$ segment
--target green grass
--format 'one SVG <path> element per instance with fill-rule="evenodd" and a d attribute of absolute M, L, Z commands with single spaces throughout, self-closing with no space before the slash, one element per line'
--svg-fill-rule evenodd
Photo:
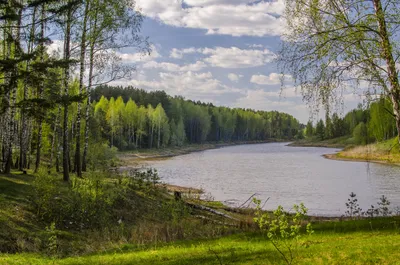
<path fill-rule="evenodd" d="M 354 146 L 354 141 L 351 137 L 347 136 L 343 136 L 343 137 L 334 138 L 334 139 L 321 140 L 315 137 L 296 141 L 290 144 L 290 146 L 294 146 L 313 147 L 317 147 L 338 148 L 344 148 L 352 146 Z"/>
<path fill-rule="evenodd" d="M 259 235 L 251 234 L 244 234 L 200 242 L 191 241 L 174 243 L 166 246 L 154 247 L 143 250 L 129 250 L 129 247 L 107 253 L 88 256 L 59 259 L 27 254 L 9 255 L 0 255 L 0 264 L 58 264 L 63 265 L 82 264 L 116 264 L 120 265 L 137 264 L 144 265 L 171 264 L 253 264 L 286 264 L 282 258 L 274 248 L 272 244 Z M 294 264 L 400 264 L 400 234 L 392 232 L 367 232 L 341 233 L 337 234 L 331 233 L 318 233 L 300 240 L 296 250 Z"/>
<path fill-rule="evenodd" d="M 164 232 L 174 233 L 174 224 L 156 223 L 151 227 L 146 216 L 154 212 L 154 205 L 137 196 L 131 197 L 136 201 L 140 199 L 142 207 L 152 207 L 140 209 L 139 204 L 134 208 L 140 210 L 140 217 L 146 221 L 139 226 L 131 225 L 130 238 L 117 236 L 113 239 L 99 231 L 82 231 L 56 230 L 58 250 L 51 255 L 42 248 L 47 246 L 51 233 L 45 229 L 49 224 L 38 220 L 32 210 L 30 197 L 32 192 L 32 181 L 35 176 L 15 174 L 11 175 L 0 175 L 0 254 L 0 265 L 23 264 L 114 264 L 118 265 L 131 264 L 150 265 L 166 264 L 286 264 L 282 258 L 270 242 L 260 233 L 243 232 L 239 234 L 223 236 L 232 232 L 238 234 L 239 228 L 229 231 L 230 227 L 216 227 L 212 224 L 207 224 L 188 216 L 188 223 L 179 229 L 187 240 L 177 241 L 166 243 L 162 240 L 151 240 Z M 400 264 L 400 216 L 396 217 L 352 220 L 330 220 L 326 218 L 312 218 L 315 234 L 301 238 L 295 251 L 295 260 L 293 264 Z M 204 202 L 204 205 L 224 211 L 224 206 L 217 202 Z M 251 213 L 231 213 L 234 217 L 251 220 Z M 61 182 L 56 185 L 62 191 L 68 192 L 66 184 Z M 192 215 L 204 214 L 198 211 Z M 139 243 L 141 236 L 145 242 Z M 218 222 L 215 217 L 208 216 Z M 20 254 L 5 254 L 15 252 Z"/>
<path fill-rule="evenodd" d="M 385 141 L 362 146 L 358 146 L 345 149 L 337 154 L 334 158 L 348 160 L 368 161 L 377 162 L 397 164 L 400 164 L 400 148 L 396 137 Z"/>

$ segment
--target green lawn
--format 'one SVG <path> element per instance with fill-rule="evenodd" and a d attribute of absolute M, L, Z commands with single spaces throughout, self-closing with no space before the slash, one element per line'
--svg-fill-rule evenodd
<path fill-rule="evenodd" d="M 32 264 L 114 264 L 122 265 L 127 264 L 155 265 L 160 264 L 243 264 L 285 264 L 284 260 L 273 247 L 271 243 L 256 235 L 238 235 L 200 242 L 182 242 L 160 247 L 153 247 L 146 250 L 129 250 L 129 245 L 121 249 L 102 254 L 80 257 L 74 257 L 63 259 L 54 259 L 46 257 L 28 254 L 6 255 L 0 255 L 0 264 L 19 264 L 23 265 Z M 400 233 L 392 232 L 367 232 L 315 234 L 304 238 L 300 241 L 293 264 L 400 264 Z"/>

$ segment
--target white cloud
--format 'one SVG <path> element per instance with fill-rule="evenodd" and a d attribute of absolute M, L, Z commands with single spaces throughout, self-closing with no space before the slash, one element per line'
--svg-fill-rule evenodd
<path fill-rule="evenodd" d="M 182 59 L 184 54 L 196 53 L 198 50 L 192 47 L 190 48 L 182 49 L 182 50 L 174 48 L 172 49 L 170 54 L 170 58 L 181 59 Z"/>
<path fill-rule="evenodd" d="M 161 69 L 165 71 L 173 72 L 192 71 L 196 72 L 201 70 L 205 68 L 207 66 L 204 62 L 200 61 L 197 61 L 197 62 L 193 64 L 189 64 L 181 66 L 176 64 L 166 62 L 162 62 L 160 63 L 153 61 L 151 61 L 144 64 L 143 67 L 148 69 L 155 68 Z"/>
<path fill-rule="evenodd" d="M 274 73 L 270 73 L 268 76 L 264 75 L 253 75 L 251 78 L 250 82 L 253 83 L 261 85 L 277 85 L 281 83 L 283 77 L 284 79 L 284 81 L 291 81 L 292 79 L 292 77 L 288 75 L 283 76 L 282 74 Z"/>
<path fill-rule="evenodd" d="M 229 73 L 228 75 L 228 79 L 229 79 L 233 82 L 238 82 L 240 78 L 244 77 L 242 76 L 244 75 L 238 75 L 233 73 Z"/>
<path fill-rule="evenodd" d="M 211 102 L 215 104 L 221 104 L 222 101 L 225 105 L 244 95 L 244 90 L 228 86 L 224 84 L 220 81 L 214 78 L 211 72 L 196 73 L 191 71 L 181 72 L 177 73 L 171 72 L 168 73 L 164 72 L 159 73 L 157 81 L 156 79 L 149 80 L 141 76 L 129 81 L 121 82 L 117 83 L 120 85 L 131 85 L 149 90 L 163 90 L 172 95 L 180 95 L 193 100 L 200 100 L 206 102 Z"/>
<path fill-rule="evenodd" d="M 286 100 L 284 101 L 279 98 L 275 98 L 277 93 L 275 91 L 272 99 L 271 93 L 260 89 L 258 90 L 248 90 L 245 96 L 238 99 L 231 107 L 250 108 L 260 110 L 270 111 L 275 110 L 288 113 L 292 115 L 300 120 L 300 122 L 306 123 L 309 118 L 309 111 L 304 103 L 300 103 L 293 101 Z"/>
<path fill-rule="evenodd" d="M 201 6 L 216 5 L 227 4 L 234 5 L 241 4 L 245 4 L 253 2 L 256 2 L 253 0 L 183 0 L 184 3 L 191 6 Z"/>
<path fill-rule="evenodd" d="M 151 45 L 151 52 L 150 54 L 142 53 L 123 53 L 117 52 L 117 54 L 122 60 L 122 62 L 126 63 L 130 63 L 147 62 L 151 61 L 157 58 L 160 58 L 161 56 L 159 53 L 157 48 L 153 45 Z"/>
<path fill-rule="evenodd" d="M 248 47 L 253 48 L 263 48 L 264 46 L 260 44 L 249 44 Z"/>
<path fill-rule="evenodd" d="M 264 94 L 265 96 L 281 98 L 294 98 L 301 97 L 301 94 L 297 92 L 297 91 L 295 87 L 288 87 L 274 91 L 264 91 Z"/>
<path fill-rule="evenodd" d="M 214 49 L 208 49 L 210 48 L 203 49 L 202 53 L 206 55 L 211 55 L 204 60 L 209 63 L 211 66 L 225 68 L 247 68 L 261 66 L 266 64 L 270 62 L 275 58 L 275 54 L 270 51 L 266 49 L 262 50 L 254 50 L 240 49 L 236 47 L 226 48 L 218 47 Z"/>
<path fill-rule="evenodd" d="M 185 54 L 199 53 L 208 56 L 202 60 L 210 65 L 210 66 L 224 68 L 228 68 L 232 69 L 237 68 L 248 68 L 261 66 L 266 64 L 270 62 L 275 58 L 275 54 L 267 49 L 260 50 L 258 49 L 241 49 L 237 47 L 233 47 L 227 48 L 223 47 L 207 48 L 198 48 L 190 47 L 192 48 L 180 49 L 172 49 L 170 53 L 170 57 L 178 59 L 182 59 Z"/>
<path fill-rule="evenodd" d="M 189 0 L 183 1 L 190 7 L 183 8 L 181 0 L 137 0 L 137 4 L 144 14 L 154 19 L 157 19 L 168 25 L 207 30 L 207 34 L 222 34 L 236 36 L 279 36 L 284 30 L 284 22 L 281 16 L 284 10 L 284 0 L 267 1 L 211 0 Z M 250 6 L 248 2 L 253 2 Z"/>

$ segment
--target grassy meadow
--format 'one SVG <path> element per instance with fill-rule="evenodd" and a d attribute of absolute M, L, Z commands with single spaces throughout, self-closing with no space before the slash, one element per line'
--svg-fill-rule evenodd
<path fill-rule="evenodd" d="M 52 208 L 46 209 L 53 214 L 50 218 L 42 215 L 43 211 L 38 211 L 36 194 L 41 176 L 13 174 L 0 176 L 0 245 L 1 249 L 0 264 L 113 264 L 117 265 L 128 264 L 265 264 L 287 264 L 263 231 L 256 228 L 252 221 L 253 211 L 246 209 L 233 211 L 217 202 L 205 202 L 197 201 L 198 205 L 203 205 L 230 215 L 241 222 L 235 222 L 202 210 L 195 210 L 175 204 L 173 197 L 163 190 L 145 192 L 145 186 L 137 190 L 129 190 L 127 200 L 139 202 L 133 208 L 113 206 L 113 214 L 123 211 L 131 211 L 124 217 L 123 226 L 112 215 L 99 225 L 95 219 L 92 227 L 84 227 L 89 223 L 76 217 L 68 222 L 79 222 L 79 226 L 67 227 L 62 223 L 50 222 L 59 214 Z M 280 244 L 290 243 L 294 245 L 291 249 L 281 248 L 283 255 L 288 257 L 292 251 L 294 264 L 400 264 L 400 217 L 362 218 L 337 218 L 307 217 L 307 221 L 313 224 L 314 233 L 310 235 L 301 234 L 300 239 L 284 240 Z M 50 204 L 58 204 L 53 200 L 62 200 L 79 203 L 88 204 L 88 200 L 78 201 L 72 197 L 77 191 L 68 184 L 60 181 L 55 181 L 58 192 L 55 198 L 49 198 Z M 104 180 L 106 190 L 113 190 L 115 185 L 118 179 L 108 178 Z M 197 199 L 184 197 L 189 203 L 196 203 Z M 164 213 L 158 215 L 153 212 L 155 208 Z M 44 202 L 43 207 L 51 207 Z M 45 189 L 51 192 L 51 186 Z M 84 193 L 79 193 L 82 200 Z M 97 202 L 96 207 L 103 206 Z M 124 204 L 124 200 L 117 203 Z M 168 216 L 167 211 L 173 214 Z"/>

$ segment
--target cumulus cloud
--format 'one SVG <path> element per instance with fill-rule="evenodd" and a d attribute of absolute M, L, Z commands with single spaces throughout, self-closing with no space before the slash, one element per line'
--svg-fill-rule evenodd
<path fill-rule="evenodd" d="M 304 123 L 308 121 L 310 113 L 306 105 L 296 101 L 295 99 L 287 100 L 280 100 L 280 98 L 276 98 L 276 95 L 280 93 L 276 92 L 269 92 L 262 89 L 256 90 L 247 90 L 245 96 L 240 98 L 232 105 L 233 107 L 248 108 L 270 111 L 275 110 L 285 112 L 290 114 L 297 118 Z"/>
<path fill-rule="evenodd" d="M 236 68 L 248 68 L 261 66 L 271 62 L 276 56 L 274 53 L 267 49 L 260 50 L 258 49 L 241 49 L 237 47 L 233 47 L 227 48 L 223 47 L 207 48 L 198 48 L 190 47 L 192 48 L 180 49 L 172 49 L 170 53 L 170 58 L 182 59 L 185 54 L 199 53 L 206 56 L 203 61 L 207 63 L 212 67 L 229 68 L 233 69 Z"/>
<path fill-rule="evenodd" d="M 284 81 L 290 81 L 292 80 L 291 76 L 285 75 L 284 77 L 282 74 L 274 73 L 270 73 L 268 76 L 264 75 L 253 75 L 250 80 L 250 82 L 255 84 L 262 85 L 276 85 L 281 83 L 283 77 Z"/>
<path fill-rule="evenodd" d="M 181 49 L 182 50 L 174 48 L 173 48 L 170 53 L 170 58 L 181 59 L 183 58 L 184 54 L 187 54 L 199 52 L 197 51 L 199 50 L 192 47 L 191 48 Z"/>
<path fill-rule="evenodd" d="M 210 56 L 204 59 L 213 67 L 230 68 L 247 68 L 261 66 L 266 64 L 270 62 L 275 58 L 275 54 L 267 49 L 262 50 L 258 50 L 240 49 L 236 47 L 226 48 L 218 47 L 214 49 L 205 48 L 202 53 Z"/>
<path fill-rule="evenodd" d="M 238 82 L 240 78 L 244 77 L 242 76 L 244 75 L 238 75 L 233 73 L 229 73 L 228 75 L 228 79 L 229 79 L 233 82 Z"/>
<path fill-rule="evenodd" d="M 218 5 L 225 4 L 223 5 L 230 4 L 228 5 L 247 4 L 252 2 L 256 2 L 253 0 L 184 0 L 183 2 L 188 5 L 191 6 L 203 6 L 214 5 Z"/>
<path fill-rule="evenodd" d="M 174 72 L 160 72 L 157 79 L 149 79 L 142 76 L 128 81 L 117 83 L 120 85 L 131 85 L 149 90 L 163 90 L 172 95 L 180 95 L 195 100 L 201 100 L 205 102 L 211 102 L 215 104 L 228 104 L 235 101 L 244 95 L 244 90 L 228 86 L 224 84 L 213 76 L 211 72 L 205 72 L 199 73 L 190 71 L 176 73 Z"/>
<path fill-rule="evenodd" d="M 192 71 L 196 72 L 201 70 L 205 68 L 207 66 L 204 62 L 200 61 L 197 61 L 197 62 L 193 64 L 189 64 L 181 66 L 176 64 L 166 62 L 162 62 L 160 63 L 153 61 L 151 61 L 144 64 L 143 67 L 148 69 L 155 68 L 161 69 L 165 71 L 173 72 L 188 71 Z"/>
<path fill-rule="evenodd" d="M 156 19 L 168 25 L 206 30 L 208 34 L 222 34 L 236 36 L 280 36 L 284 30 L 284 22 L 281 16 L 284 10 L 284 4 L 283 0 L 267 1 L 213 0 L 186 0 L 182 1 L 174 0 L 137 0 L 137 5 L 146 16 Z M 189 5 L 185 7 L 182 3 Z"/>
<path fill-rule="evenodd" d="M 126 63 L 130 63 L 147 62 L 151 61 L 157 58 L 160 58 L 161 56 L 159 53 L 157 48 L 153 45 L 151 45 L 151 52 L 150 54 L 142 53 L 125 53 L 117 52 L 117 54 L 122 60 L 122 62 Z"/>

